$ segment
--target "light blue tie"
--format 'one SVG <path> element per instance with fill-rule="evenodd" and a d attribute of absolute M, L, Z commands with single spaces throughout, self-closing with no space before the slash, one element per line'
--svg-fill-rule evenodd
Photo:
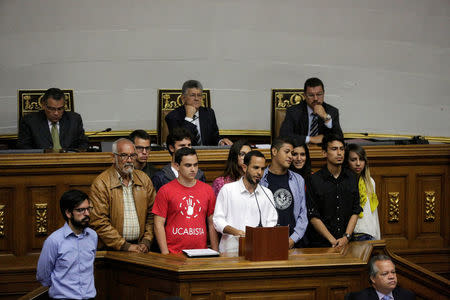
<path fill-rule="evenodd" d="M 381 300 L 390 300 L 391 299 L 390 296 L 383 296 Z"/>

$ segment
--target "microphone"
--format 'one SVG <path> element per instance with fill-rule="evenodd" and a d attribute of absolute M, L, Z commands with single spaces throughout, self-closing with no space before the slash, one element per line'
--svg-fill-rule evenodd
<path fill-rule="evenodd" d="M 99 131 L 97 131 L 93 133 L 88 134 L 85 136 L 90 136 L 98 134 L 98 133 L 109 132 L 113 129 L 110 128 L 106 128 L 106 129 Z"/>
<path fill-rule="evenodd" d="M 268 200 L 274 208 L 277 214 L 277 222 L 276 226 L 280 226 L 279 222 L 278 224 L 279 216 L 278 211 L 274 203 L 272 202 L 263 188 L 259 183 L 259 182 L 256 184 L 260 185 L 261 189 L 264 193 L 266 196 Z"/>
<path fill-rule="evenodd" d="M 261 210 L 260 209 L 259 203 L 257 198 L 256 189 L 255 189 L 254 193 L 256 202 L 258 207 L 259 213 L 259 223 L 257 227 L 263 227 L 262 224 Z M 258 185 L 257 183 L 256 186 Z"/>

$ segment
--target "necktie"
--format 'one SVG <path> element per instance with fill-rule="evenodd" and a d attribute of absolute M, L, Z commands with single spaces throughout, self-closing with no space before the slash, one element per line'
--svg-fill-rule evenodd
<path fill-rule="evenodd" d="M 201 137 L 198 129 L 197 126 L 196 126 L 195 127 L 193 131 L 194 137 L 194 141 L 193 141 L 195 145 L 201 145 Z M 193 121 L 196 121 L 194 120 L 198 119 L 197 115 L 194 115 L 193 117 Z M 196 125 L 197 124 L 194 123 L 194 125 Z"/>
<path fill-rule="evenodd" d="M 310 132 L 309 136 L 314 136 L 318 135 L 318 118 L 316 114 L 312 114 L 313 118 L 311 124 Z"/>
<path fill-rule="evenodd" d="M 62 148 L 60 144 L 58 128 L 57 127 L 57 123 L 52 123 L 51 133 L 53 144 L 53 149 L 55 150 L 59 150 Z"/>
<path fill-rule="evenodd" d="M 384 296 L 383 295 L 382 300 L 390 300 L 390 297 L 388 296 Z"/>

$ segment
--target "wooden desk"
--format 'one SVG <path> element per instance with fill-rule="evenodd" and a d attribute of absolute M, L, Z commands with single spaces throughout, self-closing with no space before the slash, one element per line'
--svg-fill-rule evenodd
<path fill-rule="evenodd" d="M 366 148 L 380 203 L 379 210 L 382 236 L 389 246 L 400 249 L 448 248 L 450 238 L 450 190 L 450 145 L 413 145 L 409 146 L 371 146 Z M 68 153 L 64 154 L 28 154 L 0 155 L 0 255 L 22 256 L 39 253 L 45 238 L 64 223 L 59 210 L 59 197 L 68 189 L 78 189 L 88 192 L 90 184 L 97 175 L 111 165 L 112 157 L 110 153 Z M 219 149 L 215 150 L 198 150 L 200 166 L 205 172 L 208 183 L 221 174 L 228 154 L 228 150 Z M 166 151 L 152 152 L 150 162 L 161 168 L 170 158 Z M 320 149 L 316 147 L 311 149 L 313 168 L 317 169 L 324 163 Z M 266 157 L 270 158 L 269 150 L 262 150 Z"/>
<path fill-rule="evenodd" d="M 288 260 L 264 262 L 249 262 L 242 257 L 226 256 L 215 258 L 204 258 L 190 259 L 182 255 L 163 255 L 154 253 L 144 254 L 132 254 L 107 251 L 101 259 L 103 263 L 97 265 L 97 270 L 103 274 L 107 288 L 103 289 L 99 278 L 98 290 L 107 293 L 98 296 L 120 299 L 158 299 L 172 295 L 180 296 L 184 299 L 343 299 L 347 292 L 361 289 L 367 284 L 366 265 L 373 248 L 370 243 L 354 243 L 339 251 L 333 248 L 292 250 Z"/>
<path fill-rule="evenodd" d="M 183 255 L 163 255 L 154 253 L 140 254 L 111 251 L 98 252 L 95 264 L 95 281 L 97 292 L 97 299 L 160 299 L 170 296 L 180 296 L 184 299 L 343 299 L 345 294 L 351 291 L 357 291 L 368 286 L 367 262 L 373 254 L 383 253 L 391 256 L 396 266 L 398 279 L 401 286 L 414 291 L 422 299 L 447 299 L 450 295 L 449 281 L 418 266 L 390 252 L 385 246 L 384 240 L 370 242 L 352 242 L 341 250 L 331 248 L 313 249 L 299 249 L 291 250 L 288 260 L 264 262 L 252 262 L 231 254 L 210 258 L 187 258 Z M 37 256 L 23 257 L 19 259 L 20 263 L 28 266 L 27 270 L 20 266 L 7 266 L 10 262 L 8 258 L 0 256 L 0 298 L 13 299 L 13 295 L 20 295 L 17 289 L 21 287 L 21 292 L 32 283 L 28 278 L 34 278 Z M 40 286 L 34 281 L 34 288 Z M 32 292 L 29 296 L 37 294 Z"/>

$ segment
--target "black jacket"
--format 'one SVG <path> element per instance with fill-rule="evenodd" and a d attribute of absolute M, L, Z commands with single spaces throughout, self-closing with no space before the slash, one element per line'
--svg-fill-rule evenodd
<path fill-rule="evenodd" d="M 200 107 L 199 110 L 200 134 L 201 134 L 202 145 L 208 145 L 217 146 L 220 140 L 219 131 L 216 120 L 214 110 L 210 108 Z M 165 119 L 170 133 L 174 128 L 183 127 L 189 130 L 195 139 L 194 133 L 196 126 L 190 122 L 185 120 L 186 114 L 185 106 L 181 106 L 168 114 Z M 194 143 L 193 141 L 193 146 L 197 146 Z"/>
<path fill-rule="evenodd" d="M 286 116 L 281 126 L 279 135 L 285 137 L 293 137 L 297 139 L 300 143 L 304 143 L 306 138 L 309 133 L 309 118 L 307 109 L 307 105 L 306 101 L 302 101 L 297 105 L 289 107 L 286 112 Z M 318 118 L 319 132 L 318 134 L 325 134 L 334 133 L 343 136 L 342 130 L 339 123 L 339 113 L 338 109 L 328 104 L 324 103 L 323 102 L 323 106 L 326 112 L 331 116 L 332 120 L 332 128 L 330 129 L 325 126 L 323 119 Z"/>
<path fill-rule="evenodd" d="M 53 148 L 53 143 L 49 127 L 47 118 L 44 111 L 36 112 L 24 116 L 19 127 L 19 133 L 17 147 L 21 149 L 48 149 Z M 61 147 L 64 149 L 87 149 L 89 144 L 83 128 L 82 118 L 78 113 L 72 112 L 65 112 L 59 122 L 59 134 Z"/>
<path fill-rule="evenodd" d="M 378 296 L 374 288 L 370 287 L 358 292 L 353 292 L 346 295 L 345 299 L 348 300 L 379 300 Z M 397 286 L 393 291 L 392 293 L 395 300 L 411 300 L 416 299 L 415 294 L 409 290 L 403 289 Z"/>

